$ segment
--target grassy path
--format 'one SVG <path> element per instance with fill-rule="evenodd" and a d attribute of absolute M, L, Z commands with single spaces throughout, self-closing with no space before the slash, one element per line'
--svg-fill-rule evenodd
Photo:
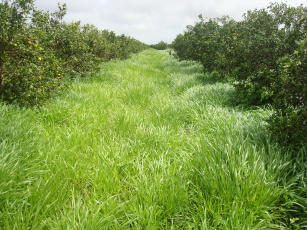
<path fill-rule="evenodd" d="M 196 64 L 185 62 L 179 63 L 165 52 L 148 50 L 125 61 L 117 61 L 104 64 L 102 72 L 91 79 L 79 81 L 73 84 L 67 93 L 39 109 L 22 109 L 0 104 L 0 137 L 0 229 L 165 229 L 254 229 L 269 228 L 279 215 L 278 205 L 283 191 L 277 184 L 279 175 L 285 166 L 282 160 L 278 159 L 278 149 L 269 143 L 269 138 L 264 130 L 264 120 L 268 114 L 268 110 L 244 111 L 230 106 L 227 101 L 232 92 L 232 88 L 228 84 L 211 82 L 209 76 L 201 75 L 201 68 Z"/>

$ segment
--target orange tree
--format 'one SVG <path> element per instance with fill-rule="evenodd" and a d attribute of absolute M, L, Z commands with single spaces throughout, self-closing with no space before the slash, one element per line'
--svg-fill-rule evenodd
<path fill-rule="evenodd" d="M 201 62 L 206 72 L 218 71 L 220 77 L 225 77 L 232 69 L 231 63 L 232 63 L 231 57 L 232 55 L 230 51 L 232 50 L 234 41 L 237 39 L 236 28 L 238 23 L 228 17 L 216 18 L 207 20 L 201 15 L 199 15 L 199 21 L 193 26 L 187 26 L 187 30 L 182 34 L 178 35 L 172 43 L 172 47 L 176 52 L 177 57 L 182 60 L 185 59 L 193 60 Z"/>
<path fill-rule="evenodd" d="M 130 53 L 137 52 L 147 47 L 145 44 L 123 35 L 118 36 L 113 32 L 105 31 L 101 31 L 91 25 L 86 25 L 82 26 L 80 22 L 66 23 L 62 20 L 66 13 L 66 5 L 59 5 L 58 11 L 52 12 L 46 12 L 36 9 L 32 0 L 4 0 L 0 4 L 0 98 L 5 101 L 18 103 L 24 105 L 34 105 L 39 104 L 54 94 L 61 91 L 65 85 L 63 79 L 69 79 L 90 72 L 97 71 L 100 62 L 109 60 L 113 58 L 124 58 L 128 57 Z"/>
<path fill-rule="evenodd" d="M 161 42 L 151 45 L 151 49 L 152 48 L 159 50 L 164 50 L 168 48 L 169 46 L 166 42 L 162 41 L 159 41 Z"/>
<path fill-rule="evenodd" d="M 307 35 L 306 38 L 298 42 L 298 48 L 291 54 L 284 56 L 279 62 L 279 67 L 273 74 L 273 82 L 271 90 L 273 90 L 273 104 L 275 111 L 273 115 L 269 121 L 270 129 L 280 141 L 282 143 L 286 145 L 290 145 L 295 148 L 299 148 L 302 145 L 307 146 L 307 74 L 306 66 L 307 60 Z"/>
<path fill-rule="evenodd" d="M 0 7 L 1 14 L 0 41 L 1 46 L 0 53 L 0 94 L 1 98 L 7 101 L 14 101 L 28 105 L 35 104 L 54 93 L 56 89 L 61 89 L 61 84 L 57 76 L 60 72 L 59 64 L 53 52 L 46 50 L 45 44 L 41 44 L 39 38 L 34 31 L 29 28 L 27 21 L 31 19 L 34 9 L 33 1 L 29 0 L 9 1 L 10 0 L 1 2 Z"/>
<path fill-rule="evenodd" d="M 306 127 L 307 122 L 306 109 L 306 91 L 307 79 L 306 56 L 307 14 L 307 8 L 302 6 L 296 7 L 289 7 L 284 4 L 273 4 L 267 9 L 251 11 L 247 13 L 244 20 L 239 27 L 239 38 L 236 44 L 231 51 L 234 54 L 232 60 L 234 60 L 232 76 L 235 87 L 240 99 L 249 104 L 271 104 L 275 110 L 274 114 L 269 121 L 269 128 L 280 143 L 295 149 L 307 144 L 306 135 L 307 132 Z"/>
<path fill-rule="evenodd" d="M 194 26 L 188 26 L 185 32 L 177 36 L 172 45 L 179 59 L 186 59 L 199 61 L 203 64 L 205 71 L 210 72 L 215 71 L 220 78 L 227 78 L 235 87 L 237 94 L 237 100 L 241 103 L 256 105 L 270 104 L 277 110 L 270 123 L 270 128 L 280 140 L 287 140 L 286 143 L 305 143 L 306 130 L 301 128 L 306 125 L 306 116 L 303 116 L 306 104 L 304 93 L 305 88 L 299 86 L 307 84 L 306 69 L 306 61 L 302 55 L 304 49 L 298 41 L 305 39 L 307 32 L 307 8 L 302 5 L 297 7 L 290 7 L 285 4 L 271 4 L 267 9 L 248 11 L 241 21 L 235 21 L 227 17 L 206 20 L 201 16 Z M 287 62 L 292 63 L 290 68 L 285 68 Z M 302 63 L 302 65 L 294 65 L 293 63 Z M 301 55 L 296 57 L 295 52 Z M 284 130 L 278 133 L 278 129 Z"/>
<path fill-rule="evenodd" d="M 233 70 L 231 74 L 234 80 L 234 84 L 238 93 L 246 103 L 256 105 L 268 103 L 272 103 L 274 92 L 272 85 L 275 80 L 272 73 L 276 71 L 279 67 L 279 59 L 288 54 L 292 53 L 297 47 L 296 41 L 302 39 L 306 31 L 306 18 L 307 12 L 306 7 L 289 7 L 284 4 L 273 4 L 267 9 L 250 11 L 244 16 L 244 20 L 238 24 L 238 38 L 230 51 Z"/>
<path fill-rule="evenodd" d="M 13 48 L 18 46 L 17 41 L 18 35 L 24 31 L 24 26 L 25 22 L 28 18 L 33 8 L 33 0 L 15 1 L 4 0 L 0 5 L 0 65 L 0 89 L 2 92 L 4 82 L 6 78 L 4 73 L 4 68 L 7 58 L 15 53 L 15 48 Z"/>

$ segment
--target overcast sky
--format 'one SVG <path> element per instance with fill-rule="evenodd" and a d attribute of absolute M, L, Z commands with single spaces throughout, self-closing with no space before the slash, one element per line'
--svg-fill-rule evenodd
<path fill-rule="evenodd" d="M 177 34 L 182 33 L 187 25 L 192 24 L 196 21 L 199 14 L 202 14 L 207 17 L 219 17 L 224 15 L 228 15 L 239 20 L 243 13 L 249 9 L 262 8 L 268 6 L 271 0 L 60 0 L 61 3 L 66 3 L 68 11 L 64 19 L 68 22 L 80 20 L 83 24 L 88 23 L 93 24 L 101 29 L 108 29 L 120 34 L 125 34 L 131 36 L 148 44 L 156 43 L 162 40 L 167 42 L 171 42 L 175 38 Z M 36 0 L 36 6 L 41 9 L 53 11 L 57 8 L 57 0 Z M 288 0 L 287 3 L 291 5 L 307 4 L 307 0 Z M 281 0 L 277 0 L 273 2 L 282 2 Z"/>

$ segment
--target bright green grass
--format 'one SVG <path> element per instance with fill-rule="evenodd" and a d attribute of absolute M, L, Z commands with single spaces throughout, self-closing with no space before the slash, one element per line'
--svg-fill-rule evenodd
<path fill-rule="evenodd" d="M 203 76 L 199 65 L 187 62 L 180 63 L 163 51 L 148 50 L 123 61 L 115 61 L 103 65 L 101 73 L 91 79 L 81 80 L 72 84 L 68 92 L 38 109 L 21 109 L 7 105 L 0 105 L 0 229 L 211 229 L 267 229 L 274 226 L 282 227 L 283 216 L 281 207 L 282 197 L 287 193 L 281 178 L 287 169 L 288 163 L 279 149 L 271 143 L 270 138 L 265 129 L 265 120 L 271 112 L 261 109 L 249 111 L 233 107 L 227 102 L 233 90 L 229 84 L 210 81 L 210 76 Z"/>

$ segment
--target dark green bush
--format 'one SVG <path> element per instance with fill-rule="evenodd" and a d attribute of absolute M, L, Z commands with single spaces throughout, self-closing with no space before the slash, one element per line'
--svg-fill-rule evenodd
<path fill-rule="evenodd" d="M 297 48 L 296 41 L 302 39 L 306 31 L 306 25 L 307 8 L 302 6 L 298 7 L 288 7 L 284 4 L 273 4 L 267 9 L 250 11 L 245 15 L 244 19 L 238 27 L 238 39 L 232 50 L 234 57 L 241 57 L 233 59 L 233 70 L 231 74 L 235 81 L 235 85 L 238 93 L 244 98 L 248 104 L 258 105 L 272 102 L 273 96 L 271 89 L 274 79 L 274 73 L 279 67 L 279 59 L 291 53 Z"/>
<path fill-rule="evenodd" d="M 158 50 L 164 50 L 168 48 L 169 46 L 166 42 L 162 41 L 159 42 L 159 43 L 151 45 L 150 47 Z"/>
<path fill-rule="evenodd" d="M 200 21 L 193 26 L 187 26 L 187 29 L 183 35 L 178 35 L 172 44 L 172 47 L 175 51 L 178 58 L 182 60 L 192 60 L 201 62 L 206 72 L 217 71 L 219 72 L 219 78 L 223 78 L 228 75 L 233 70 L 232 66 L 234 61 L 232 58 L 235 56 L 232 51 L 238 36 L 235 32 L 237 31 L 238 23 L 228 17 L 217 18 L 213 19 L 205 20 L 201 14 L 199 17 Z"/>
<path fill-rule="evenodd" d="M 277 70 L 273 79 L 274 83 L 272 85 L 273 102 L 272 104 L 275 109 L 275 112 L 269 121 L 270 129 L 280 141 L 283 144 L 298 148 L 303 145 L 307 148 L 307 65 L 306 67 L 307 59 L 307 39 L 304 39 L 299 42 L 297 42 L 299 47 L 291 55 L 287 55 L 280 60 L 278 70 Z"/>

